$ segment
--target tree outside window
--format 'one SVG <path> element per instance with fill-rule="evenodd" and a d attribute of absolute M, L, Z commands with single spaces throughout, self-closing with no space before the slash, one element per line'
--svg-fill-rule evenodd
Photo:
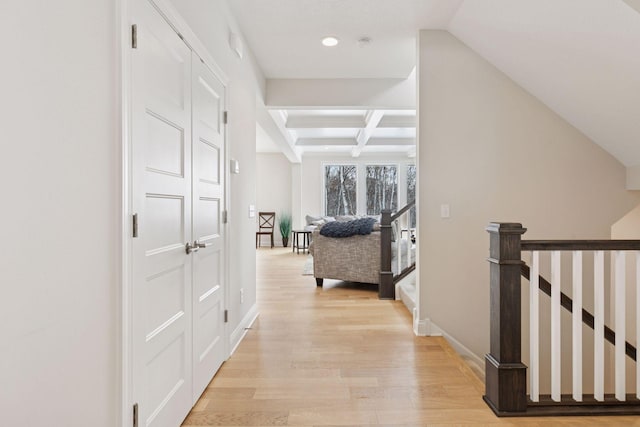
<path fill-rule="evenodd" d="M 397 211 L 397 189 L 398 185 L 397 180 L 397 167 L 394 165 L 371 165 L 366 167 L 366 193 L 367 215 L 379 215 L 383 209 L 388 209 L 392 211 Z"/>
<path fill-rule="evenodd" d="M 325 214 L 329 216 L 348 215 L 355 215 L 357 211 L 356 197 L 357 177 L 357 167 L 354 165 L 327 165 L 325 168 Z"/>
<path fill-rule="evenodd" d="M 407 165 L 407 202 L 409 203 L 415 200 L 416 194 L 416 165 Z M 410 228 L 416 228 L 416 210 L 415 205 L 410 211 L 409 215 L 410 221 Z"/>

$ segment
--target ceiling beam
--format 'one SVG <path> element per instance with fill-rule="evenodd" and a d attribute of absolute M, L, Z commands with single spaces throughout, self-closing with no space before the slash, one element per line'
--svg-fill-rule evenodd
<path fill-rule="evenodd" d="M 384 110 L 371 110 L 367 112 L 365 118 L 366 126 L 360 130 L 356 138 L 357 145 L 352 151 L 352 157 L 357 157 L 361 154 L 362 150 L 372 136 L 373 132 L 377 127 L 381 120 L 384 115 Z"/>
<path fill-rule="evenodd" d="M 317 116 L 295 115 L 289 115 L 285 126 L 289 129 L 301 129 L 324 128 L 362 128 L 366 125 L 364 117 L 358 116 Z"/>
<path fill-rule="evenodd" d="M 416 142 L 416 138 L 410 137 L 412 138 L 370 138 L 367 145 L 370 146 L 415 146 Z"/>
<path fill-rule="evenodd" d="M 378 126 L 380 128 L 416 128 L 416 116 L 400 115 L 395 116 L 388 113 L 387 112 L 380 122 Z"/>
<path fill-rule="evenodd" d="M 295 163 L 301 163 L 302 159 L 301 154 L 295 146 L 295 140 L 287 130 L 285 126 L 286 116 L 283 116 L 280 112 L 258 107 L 256 110 L 257 121 L 281 150 L 290 162 Z"/>
<path fill-rule="evenodd" d="M 299 138 L 296 143 L 297 146 L 357 146 L 357 141 L 353 138 Z"/>
<path fill-rule="evenodd" d="M 303 108 L 307 109 L 328 108 L 393 109 L 416 109 L 416 77 L 415 70 L 405 79 L 370 79 L 268 79 L 266 85 L 266 104 L 269 109 Z"/>

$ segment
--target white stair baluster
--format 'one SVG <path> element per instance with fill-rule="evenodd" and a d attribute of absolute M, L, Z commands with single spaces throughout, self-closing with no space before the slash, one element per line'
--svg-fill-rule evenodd
<path fill-rule="evenodd" d="M 615 327 L 615 396 L 618 401 L 626 401 L 626 385 L 625 370 L 626 366 L 625 353 L 625 342 L 626 338 L 625 331 L 625 271 L 625 252 L 621 251 L 614 251 L 614 275 Z"/>
<path fill-rule="evenodd" d="M 596 251 L 594 254 L 594 397 L 596 401 L 604 401 L 604 251 Z"/>
<path fill-rule="evenodd" d="M 402 269 L 401 264 L 402 266 L 402 255 L 401 251 L 402 237 L 402 228 L 400 225 L 400 221 L 399 218 L 396 222 L 398 232 L 396 238 L 396 267 L 397 265 L 396 275 L 399 275 L 401 273 Z"/>
<path fill-rule="evenodd" d="M 551 283 L 552 287 L 551 292 L 551 397 L 553 401 L 560 402 L 561 398 L 561 315 L 560 311 L 561 275 L 561 251 L 552 251 L 551 256 Z"/>
<path fill-rule="evenodd" d="M 530 399 L 534 402 L 539 402 L 539 251 L 532 251 L 532 265 L 530 275 L 530 364 L 529 368 L 530 380 Z"/>
<path fill-rule="evenodd" d="M 573 399 L 578 402 L 582 402 L 582 362 L 583 358 L 582 351 L 582 288 L 583 284 L 582 269 L 582 251 L 573 251 L 572 269 L 573 283 L 573 287 L 572 291 L 573 295 L 572 330 L 572 349 Z"/>

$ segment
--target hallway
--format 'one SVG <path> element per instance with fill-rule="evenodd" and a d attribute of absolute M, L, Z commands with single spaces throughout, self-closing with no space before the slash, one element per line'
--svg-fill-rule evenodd
<path fill-rule="evenodd" d="M 482 400 L 484 386 L 442 338 L 415 337 L 411 329 L 411 317 L 402 303 L 395 301 L 378 301 L 376 287 L 325 280 L 325 288 L 316 288 L 314 277 L 301 275 L 307 256 L 292 254 L 289 248 L 263 249 L 257 251 L 257 298 L 260 315 L 234 354 L 222 367 L 184 423 L 184 427 L 209 426 L 330 426 L 382 425 L 391 426 L 504 426 L 515 425 L 538 426 L 621 426 L 640 425 L 637 417 L 500 418 L 495 417 Z"/>

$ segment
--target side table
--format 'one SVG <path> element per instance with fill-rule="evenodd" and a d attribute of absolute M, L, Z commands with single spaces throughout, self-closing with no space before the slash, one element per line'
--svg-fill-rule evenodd
<path fill-rule="evenodd" d="M 308 253 L 309 246 L 311 238 L 311 231 L 301 230 L 292 230 L 292 252 L 296 252 L 296 250 L 299 255 L 301 248 L 303 253 Z"/>

